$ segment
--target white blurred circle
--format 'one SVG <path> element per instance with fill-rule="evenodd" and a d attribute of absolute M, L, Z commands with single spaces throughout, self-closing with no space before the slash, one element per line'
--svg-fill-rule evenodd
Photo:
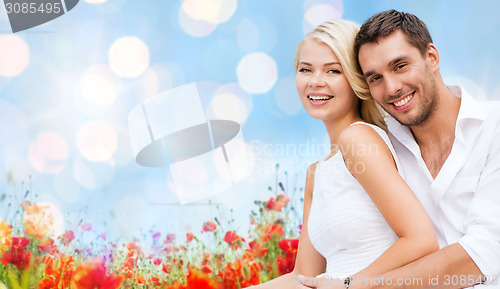
<path fill-rule="evenodd" d="M 120 82 L 108 67 L 103 65 L 93 65 L 85 72 L 80 81 L 80 87 L 84 100 L 90 104 L 96 106 L 104 106 L 108 107 L 113 104 L 119 92 L 120 86 Z"/>
<path fill-rule="evenodd" d="M 269 91 L 273 87 L 277 80 L 278 73 L 276 63 L 271 57 L 264 53 L 257 52 L 245 55 L 238 65 L 237 70 L 237 76 L 239 85 L 246 91 L 252 94 L 264 93 Z"/>
<path fill-rule="evenodd" d="M 60 135 L 54 132 L 45 132 L 38 134 L 36 141 L 31 143 L 29 147 L 28 156 L 31 165 L 39 172 L 53 174 L 58 172 L 63 169 L 69 154 L 67 143 Z"/>
<path fill-rule="evenodd" d="M 333 6 L 329 4 L 318 4 L 320 5 L 315 5 L 308 9 L 305 14 L 304 19 L 303 25 L 304 33 L 307 33 L 315 27 L 324 22 L 335 19 L 341 19 L 343 11 L 342 12 L 342 7 L 338 8 Z"/>
<path fill-rule="evenodd" d="M 241 125 L 245 123 L 252 110 L 253 105 L 252 96 L 245 91 L 236 83 L 230 83 L 217 88 L 213 95 L 212 99 L 206 111 L 207 119 L 224 119 L 236 121 Z"/>
<path fill-rule="evenodd" d="M 128 78 L 136 77 L 143 73 L 149 67 L 149 50 L 147 45 L 137 37 L 130 36 L 128 37 L 123 37 L 116 40 L 111 46 L 108 53 L 110 67 L 119 77 L 130 77 Z"/>
<path fill-rule="evenodd" d="M 182 4 L 182 10 L 190 17 L 197 20 L 201 20 L 213 24 L 219 24 L 228 21 L 232 16 L 236 10 L 237 6 L 237 0 L 184 0 Z"/>
<path fill-rule="evenodd" d="M 291 78 L 285 77 L 278 81 L 276 86 L 275 93 L 276 102 L 278 106 L 281 110 L 289 115 L 294 115 L 298 113 L 301 109 L 302 105 L 296 90 L 295 86 L 295 82 Z"/>
<path fill-rule="evenodd" d="M 102 121 L 92 121 L 87 123 L 81 128 L 77 134 L 77 146 L 81 154 L 90 161 L 98 162 L 101 161 L 107 161 L 113 154 L 116 150 L 117 146 L 117 134 L 114 128 L 106 122 Z"/>
<path fill-rule="evenodd" d="M 86 2 L 92 4 L 101 4 L 107 2 L 107 0 L 83 0 Z"/>
<path fill-rule="evenodd" d="M 25 41 L 19 37 L 15 35 L 2 35 L 0 38 L 0 76 L 11 77 L 16 76 L 23 72 L 27 66 L 29 62 L 30 56 L 29 48 Z"/>
<path fill-rule="evenodd" d="M 54 238 L 63 234 L 64 230 L 64 219 L 62 214 L 58 208 L 54 204 L 46 202 L 42 202 L 35 205 L 40 209 L 32 212 L 25 212 L 23 218 L 24 224 L 28 223 L 35 227 L 40 233 L 44 234 L 44 237 L 49 237 Z"/>
<path fill-rule="evenodd" d="M 249 113 L 247 108 L 244 102 L 235 95 L 230 93 L 222 93 L 214 96 L 213 100 L 211 102 L 210 107 L 213 111 L 214 114 L 217 119 L 232 120 L 237 122 L 241 124 L 245 122 L 247 118 Z"/>
<path fill-rule="evenodd" d="M 179 23 L 181 27 L 185 32 L 191 36 L 196 37 L 204 37 L 210 35 L 214 31 L 218 24 L 209 23 L 205 21 L 195 19 L 186 14 L 186 13 L 182 7 L 179 11 Z"/>

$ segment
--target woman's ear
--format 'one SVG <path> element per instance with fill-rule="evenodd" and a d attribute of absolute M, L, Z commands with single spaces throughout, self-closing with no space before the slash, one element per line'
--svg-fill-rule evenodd
<path fill-rule="evenodd" d="M 439 68 L 439 54 L 436 47 L 431 43 L 429 43 L 427 47 L 426 54 L 426 58 L 433 72 L 438 70 Z"/>

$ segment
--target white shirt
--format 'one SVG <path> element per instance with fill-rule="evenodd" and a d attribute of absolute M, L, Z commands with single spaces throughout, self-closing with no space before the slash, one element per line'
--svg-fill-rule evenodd
<path fill-rule="evenodd" d="M 392 117 L 387 118 L 390 136 L 401 163 L 405 179 L 420 201 L 428 214 L 434 226 L 440 247 L 446 246 L 458 242 L 470 256 L 491 284 L 500 284 L 500 154 L 500 101 L 476 102 L 465 90 L 455 86 L 448 89 L 461 99 L 461 103 L 455 129 L 455 138 L 451 152 L 435 179 L 431 175 L 421 155 L 420 150 L 409 128 L 400 124 Z M 498 286 L 486 286 L 485 289 L 493 288 Z"/>

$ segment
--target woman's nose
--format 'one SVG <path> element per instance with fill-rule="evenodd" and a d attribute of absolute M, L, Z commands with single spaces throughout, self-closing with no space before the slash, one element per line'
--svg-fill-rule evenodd
<path fill-rule="evenodd" d="M 315 75 L 312 75 L 310 80 L 309 82 L 309 86 L 312 87 L 318 86 L 322 86 L 326 83 L 325 82 L 322 76 L 318 74 L 313 74 Z"/>

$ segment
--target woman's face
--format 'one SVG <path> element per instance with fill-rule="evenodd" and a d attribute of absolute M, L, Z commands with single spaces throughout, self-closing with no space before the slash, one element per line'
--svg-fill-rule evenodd
<path fill-rule="evenodd" d="M 357 112 L 358 99 L 347 80 L 344 74 L 343 69 L 337 57 L 328 45 L 312 40 L 305 40 L 302 45 L 299 56 L 299 62 L 296 74 L 296 87 L 302 103 L 307 112 L 314 118 L 319 119 L 324 121 L 329 120 L 341 119 Z"/>

